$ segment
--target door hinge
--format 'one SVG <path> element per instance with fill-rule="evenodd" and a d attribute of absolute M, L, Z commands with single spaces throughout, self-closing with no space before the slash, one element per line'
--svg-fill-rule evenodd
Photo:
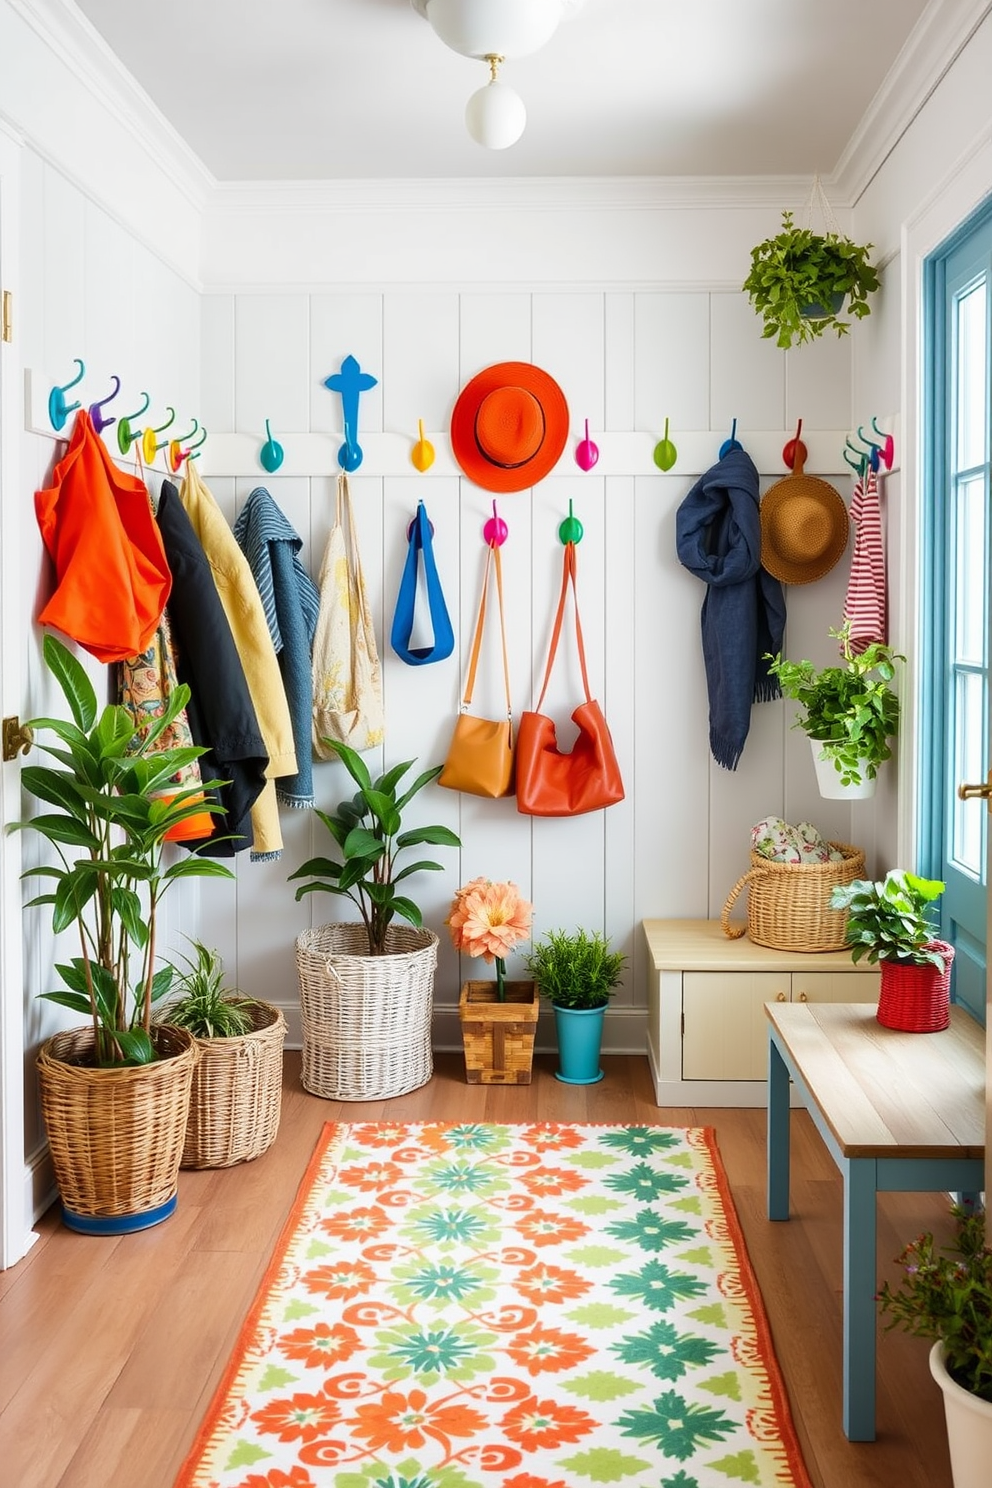
<path fill-rule="evenodd" d="M 11 342 L 13 338 L 12 319 L 12 292 L 5 289 L 2 293 L 2 315 L 0 315 L 0 335 L 4 342 Z"/>
<path fill-rule="evenodd" d="M 5 762 L 14 760 L 20 752 L 27 753 L 33 745 L 33 731 L 26 725 L 21 726 L 18 715 L 3 717 L 2 724 L 2 757 Z"/>

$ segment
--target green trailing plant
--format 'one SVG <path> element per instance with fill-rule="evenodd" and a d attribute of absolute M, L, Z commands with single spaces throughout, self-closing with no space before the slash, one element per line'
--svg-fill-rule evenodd
<path fill-rule="evenodd" d="M 986 1214 L 957 1204 L 950 1210 L 957 1224 L 954 1244 L 939 1248 L 932 1233 L 923 1233 L 906 1247 L 897 1259 L 905 1271 L 896 1287 L 884 1282 L 878 1294 L 880 1310 L 891 1317 L 886 1328 L 901 1327 L 911 1334 L 944 1344 L 948 1374 L 967 1392 L 992 1403 L 992 1251 L 986 1243 Z"/>
<path fill-rule="evenodd" d="M 190 943 L 195 954 L 191 957 L 180 956 L 181 967 L 173 964 L 174 975 L 173 990 L 176 995 L 163 1007 L 160 1020 L 186 1029 L 198 1038 L 230 1038 L 252 1033 L 254 1026 L 253 1010 L 259 1005 L 227 986 L 222 959 L 219 952 L 194 939 Z"/>
<path fill-rule="evenodd" d="M 163 713 L 136 743 L 133 718 L 125 707 L 109 705 L 99 712 L 93 685 L 79 661 L 55 636 L 44 636 L 43 658 L 69 706 L 70 720 L 42 717 L 29 720 L 33 732 L 55 734 L 57 745 L 38 745 L 60 767 L 26 766 L 20 775 L 24 789 L 51 809 L 13 826 L 39 832 L 60 860 L 28 869 L 23 876 L 47 879 L 51 889 L 30 900 L 28 907 L 50 905 L 53 931 L 77 930 L 80 954 L 55 967 L 65 986 L 39 995 L 93 1021 L 95 1062 L 101 1066 L 145 1064 L 156 1058 L 151 1032 L 152 1005 L 169 992 L 173 967 L 156 968 L 156 916 L 163 894 L 178 880 L 194 876 L 232 877 L 231 870 L 214 860 L 190 855 L 167 866 L 163 852 L 169 828 L 206 809 L 200 787 L 176 790 L 175 775 L 205 751 L 198 747 L 155 747 L 189 699 L 188 686 L 177 687 Z"/>
<path fill-rule="evenodd" d="M 871 643 L 860 652 L 852 651 L 849 622 L 828 634 L 840 643 L 842 664 L 818 669 L 810 660 L 788 661 L 780 654 L 766 656 L 770 671 L 778 680 L 784 696 L 797 702 L 801 710 L 793 725 L 821 744 L 820 757 L 831 761 L 845 786 L 861 784 L 863 766 L 866 779 L 874 779 L 880 764 L 892 757 L 889 741 L 897 736 L 900 718 L 899 698 L 890 686 L 898 663 L 906 659 L 882 643 Z"/>
<path fill-rule="evenodd" d="M 413 760 L 398 764 L 374 781 L 362 757 L 348 746 L 333 740 L 323 741 L 336 752 L 358 789 L 356 794 L 338 804 L 333 813 L 316 810 L 341 854 L 340 863 L 325 857 L 311 858 L 290 876 L 290 881 L 310 879 L 296 888 L 296 900 L 312 892 L 326 892 L 347 897 L 357 906 L 368 935 L 369 955 L 379 955 L 387 953 L 387 930 L 395 915 L 418 928 L 423 924 L 421 911 L 415 902 L 397 891 L 397 885 L 419 871 L 441 871 L 441 864 L 425 859 L 399 866 L 399 855 L 406 849 L 425 844 L 460 847 L 460 838 L 444 826 L 424 826 L 402 831 L 402 813 L 412 798 L 441 774 L 442 765 L 425 771 L 400 793 L 400 783 L 414 764 Z"/>
<path fill-rule="evenodd" d="M 548 931 L 525 957 L 526 970 L 536 983 L 539 993 L 560 1008 L 589 1009 L 606 1005 L 621 980 L 626 959 L 624 953 L 610 951 L 610 940 L 599 931 L 589 932 L 579 929 L 573 933 L 557 930 Z"/>
<path fill-rule="evenodd" d="M 869 258 L 873 244 L 860 245 L 834 231 L 821 234 L 794 225 L 792 212 L 784 211 L 781 231 L 751 249 L 751 268 L 742 286 L 755 310 L 763 319 L 763 338 L 774 338 L 782 349 L 818 338 L 831 325 L 839 336 L 848 333 L 850 321 L 840 319 L 841 304 L 846 301 L 845 315 L 859 320 L 870 314 L 868 296 L 879 289 L 879 277 Z"/>
<path fill-rule="evenodd" d="M 836 886 L 831 891 L 830 908 L 848 911 L 845 933 L 855 963 L 865 958 L 871 965 L 883 961 L 935 966 L 941 973 L 945 970 L 945 958 L 934 946 L 936 930 L 930 919 L 930 911 L 946 888 L 943 881 L 925 879 L 899 869 L 890 871 L 882 881 L 857 880 Z"/>

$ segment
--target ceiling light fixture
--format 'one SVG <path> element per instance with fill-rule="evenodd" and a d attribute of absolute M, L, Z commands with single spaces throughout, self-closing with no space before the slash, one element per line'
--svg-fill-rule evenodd
<path fill-rule="evenodd" d="M 506 149 L 521 137 L 526 123 L 526 107 L 517 93 L 498 78 L 498 69 L 507 57 L 526 56 L 540 49 L 552 36 L 565 13 L 577 11 L 583 0 L 410 0 L 413 6 L 430 24 L 441 41 L 458 54 L 487 62 L 490 68 L 490 81 L 470 97 L 466 109 L 466 124 L 471 137 L 488 149 Z"/>

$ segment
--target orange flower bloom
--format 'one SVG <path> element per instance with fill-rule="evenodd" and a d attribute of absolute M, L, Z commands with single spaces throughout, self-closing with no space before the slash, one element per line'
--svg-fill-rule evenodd
<path fill-rule="evenodd" d="M 516 1335 L 506 1351 L 515 1362 L 534 1376 L 541 1372 L 556 1372 L 578 1366 L 596 1352 L 579 1334 L 567 1333 L 555 1328 L 545 1328 L 538 1324 L 527 1332 Z"/>
<path fill-rule="evenodd" d="M 581 1221 L 570 1216 L 556 1214 L 545 1211 L 534 1210 L 527 1213 L 515 1222 L 515 1227 L 528 1242 L 534 1246 L 557 1245 L 581 1239 L 590 1232 L 590 1227 Z"/>
<path fill-rule="evenodd" d="M 365 1192 L 391 1187 L 403 1178 L 403 1168 L 394 1162 L 372 1162 L 359 1166 L 344 1168 L 337 1175 L 339 1181 L 347 1186 L 356 1188 Z"/>
<path fill-rule="evenodd" d="M 309 1395 L 298 1393 L 289 1398 L 273 1400 L 261 1410 L 252 1413 L 251 1419 L 257 1423 L 263 1435 L 276 1435 L 283 1443 L 295 1440 L 310 1441 L 326 1435 L 340 1419 L 339 1405 L 326 1395 Z"/>
<path fill-rule="evenodd" d="M 512 1409 L 500 1423 L 507 1436 L 526 1450 L 557 1447 L 578 1441 L 596 1427 L 594 1419 L 584 1411 L 548 1400 L 540 1401 L 533 1395 Z"/>
<path fill-rule="evenodd" d="M 376 1281 L 376 1271 L 364 1262 L 341 1262 L 312 1268 L 305 1273 L 303 1279 L 308 1291 L 329 1298 L 340 1298 L 345 1299 L 357 1296 L 366 1296 Z"/>
<path fill-rule="evenodd" d="M 380 1401 L 359 1406 L 354 1417 L 349 1421 L 355 1435 L 367 1439 L 370 1452 L 385 1451 L 396 1453 L 421 1449 L 430 1438 L 447 1448 L 449 1437 L 469 1437 L 486 1429 L 486 1420 L 479 1412 L 462 1405 L 430 1405 L 424 1390 L 412 1389 L 407 1396 L 395 1390 L 385 1390 Z"/>
<path fill-rule="evenodd" d="M 579 1173 L 566 1169 L 543 1167 L 522 1175 L 520 1181 L 533 1194 L 543 1196 L 553 1196 L 575 1192 L 588 1186 L 588 1180 Z"/>
<path fill-rule="evenodd" d="M 583 1135 L 572 1128 L 561 1123 L 545 1122 L 526 1126 L 521 1134 L 524 1141 L 539 1152 L 545 1152 L 558 1149 L 573 1149 L 581 1145 L 584 1140 Z"/>
<path fill-rule="evenodd" d="M 389 1227 L 391 1220 L 384 1210 L 377 1206 L 371 1206 L 345 1211 L 325 1217 L 320 1222 L 320 1229 L 337 1239 L 345 1241 L 354 1241 L 378 1235 Z"/>
<path fill-rule="evenodd" d="M 563 1480 L 557 1479 L 553 1482 L 543 1477 L 537 1478 L 529 1473 L 525 1473 L 505 1481 L 504 1488 L 569 1488 Z"/>
<path fill-rule="evenodd" d="M 339 1323 L 332 1327 L 324 1322 L 312 1328 L 299 1328 L 278 1338 L 278 1348 L 288 1358 L 300 1360 L 308 1367 L 326 1367 L 345 1361 L 361 1346 L 359 1336 L 351 1327 Z"/>
<path fill-rule="evenodd" d="M 515 1284 L 526 1299 L 536 1305 L 547 1303 L 558 1304 L 582 1297 L 591 1288 L 592 1283 L 583 1279 L 577 1272 L 546 1264 L 541 1264 L 522 1272 L 517 1276 Z"/>
<path fill-rule="evenodd" d="M 251 1474 L 243 1482 L 240 1488 L 316 1488 L 313 1480 L 303 1467 L 293 1466 L 288 1473 L 278 1468 L 273 1468 L 264 1474 Z M 555 1484 L 548 1487 L 555 1488 Z"/>
<path fill-rule="evenodd" d="M 447 923 L 454 948 L 473 957 L 481 957 L 488 963 L 505 958 L 509 950 L 519 942 L 529 938 L 533 911 L 533 905 L 522 898 L 515 884 L 511 882 L 494 882 L 480 878 L 472 881 L 459 890 L 452 903 Z"/>

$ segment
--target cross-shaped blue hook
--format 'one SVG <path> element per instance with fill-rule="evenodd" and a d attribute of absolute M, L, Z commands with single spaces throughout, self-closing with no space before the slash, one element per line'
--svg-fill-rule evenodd
<path fill-rule="evenodd" d="M 377 386 L 377 379 L 370 374 L 362 372 L 359 362 L 350 354 L 343 360 L 340 373 L 324 378 L 324 384 L 330 391 L 341 393 L 345 441 L 338 451 L 338 460 L 340 467 L 349 473 L 359 468 L 364 456 L 357 438 L 360 394 Z"/>

